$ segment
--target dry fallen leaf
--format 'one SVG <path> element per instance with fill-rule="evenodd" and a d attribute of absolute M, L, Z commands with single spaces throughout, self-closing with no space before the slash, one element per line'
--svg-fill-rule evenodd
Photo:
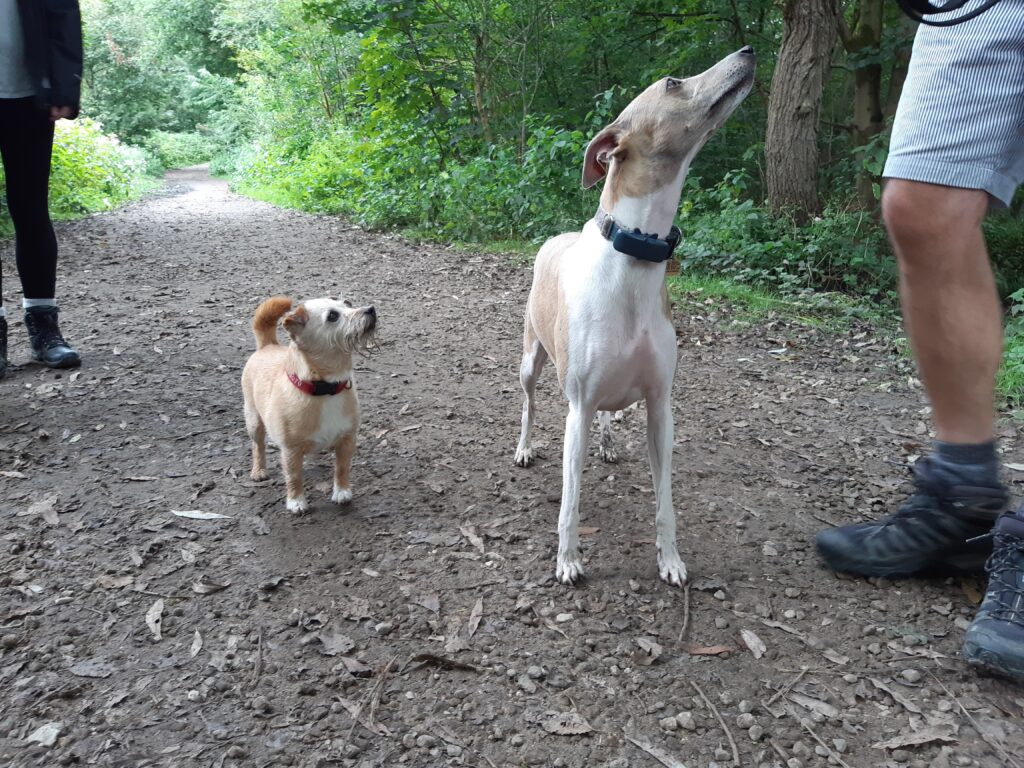
<path fill-rule="evenodd" d="M 164 607 L 164 603 L 162 599 L 157 599 L 147 612 L 145 616 L 146 623 L 154 637 L 159 642 L 162 637 L 161 630 L 162 614 Z"/>
<path fill-rule="evenodd" d="M 45 747 L 52 747 L 56 742 L 62 728 L 62 722 L 52 722 L 42 725 L 26 738 L 26 741 L 38 743 Z"/>
<path fill-rule="evenodd" d="M 68 670 L 73 674 L 80 677 L 97 678 L 106 678 L 118 670 L 116 666 L 106 660 L 95 658 L 81 661 L 71 666 Z"/>
<path fill-rule="evenodd" d="M 663 647 L 659 644 L 647 638 L 640 637 L 635 639 L 639 647 L 633 656 L 635 663 L 645 666 L 652 665 L 663 654 Z"/>
<path fill-rule="evenodd" d="M 548 711 L 541 716 L 540 722 L 545 731 L 553 734 L 564 735 L 580 735 L 592 732 L 593 728 L 583 716 L 575 712 L 558 712 Z"/>
<path fill-rule="evenodd" d="M 740 635 L 743 642 L 756 659 L 760 659 L 766 651 L 766 645 L 753 630 L 742 629 Z"/>
<path fill-rule="evenodd" d="M 355 642 L 347 636 L 337 632 L 321 632 L 318 636 L 321 643 L 320 652 L 324 655 L 333 656 L 347 653 L 355 648 Z"/>
<path fill-rule="evenodd" d="M 482 615 L 483 607 L 482 598 L 478 598 L 477 602 L 474 605 L 467 626 L 467 639 L 472 638 L 478 628 Z"/>
<path fill-rule="evenodd" d="M 704 646 L 694 643 L 687 642 L 682 644 L 681 647 L 684 651 L 692 655 L 708 655 L 715 656 L 727 653 L 735 652 L 737 648 L 733 646 L 724 645 Z"/>
<path fill-rule="evenodd" d="M 872 748 L 891 750 L 912 746 L 916 746 L 934 742 L 952 743 L 957 741 L 958 727 L 954 724 L 942 724 L 940 725 L 923 727 L 919 730 L 901 733 L 887 740 L 873 744 Z"/>
<path fill-rule="evenodd" d="M 213 512 L 207 512 L 199 510 L 174 510 L 170 510 L 173 515 L 190 519 L 201 520 L 229 519 L 229 516 Z"/>
<path fill-rule="evenodd" d="M 130 575 L 115 576 L 104 574 L 96 578 L 96 584 L 107 589 L 116 589 L 131 585 L 134 581 L 135 577 Z"/>
<path fill-rule="evenodd" d="M 197 628 L 194 632 L 193 640 L 190 647 L 190 656 L 193 658 L 200 652 L 203 646 L 203 639 L 198 629 Z"/>
<path fill-rule="evenodd" d="M 485 554 L 485 546 L 481 537 L 477 534 L 475 528 L 472 526 L 467 524 L 460 527 L 460 531 L 469 541 L 473 546 L 479 550 L 480 554 Z"/>
<path fill-rule="evenodd" d="M 46 523 L 51 526 L 57 526 L 59 523 L 59 518 L 56 510 L 56 506 L 58 499 L 58 494 L 53 493 L 30 505 L 25 515 L 40 515 Z"/>
<path fill-rule="evenodd" d="M 15 479 L 27 479 L 27 476 L 23 473 L 19 471 L 9 470 L 0 471 L 0 476 Z"/>
<path fill-rule="evenodd" d="M 201 576 L 199 581 L 192 584 L 192 590 L 198 594 L 212 594 L 223 590 L 230 586 L 230 582 L 218 583 L 207 580 L 206 576 Z"/>
<path fill-rule="evenodd" d="M 373 669 L 351 656 L 341 656 L 340 661 L 348 673 L 355 677 L 371 677 L 373 673 Z"/>

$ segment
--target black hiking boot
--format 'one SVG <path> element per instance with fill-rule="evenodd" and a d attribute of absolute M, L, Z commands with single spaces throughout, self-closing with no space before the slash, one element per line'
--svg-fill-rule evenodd
<path fill-rule="evenodd" d="M 51 368 L 67 368 L 79 366 L 81 362 L 79 354 L 67 344 L 61 334 L 58 323 L 58 309 L 53 305 L 43 307 L 30 307 L 26 309 L 24 319 L 29 335 L 33 357 Z"/>
<path fill-rule="evenodd" d="M 962 656 L 970 663 L 1024 682 L 1024 518 L 1010 514 L 1000 517 L 993 531 L 993 552 L 986 566 L 989 578 L 986 594 L 971 626 L 967 629 Z M 1024 507 L 1017 514 L 1024 513 Z"/>
<path fill-rule="evenodd" d="M 1007 491 L 1001 486 L 971 486 L 950 484 L 938 476 L 927 458 L 914 464 L 913 473 L 917 492 L 903 503 L 895 513 L 874 522 L 856 524 L 823 530 L 816 538 L 817 549 L 832 570 L 862 576 L 894 577 L 980 571 L 991 553 L 992 541 L 988 534 L 1008 502 Z"/>
<path fill-rule="evenodd" d="M 7 361 L 7 335 L 8 329 L 6 317 L 0 317 L 0 379 L 4 378 L 6 374 L 8 362 Z"/>

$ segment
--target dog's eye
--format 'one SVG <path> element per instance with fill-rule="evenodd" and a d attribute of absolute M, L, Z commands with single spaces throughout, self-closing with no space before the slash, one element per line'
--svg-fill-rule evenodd
<path fill-rule="evenodd" d="M 336 310 L 330 310 L 328 313 L 326 318 L 328 322 L 335 322 L 339 319 L 340 315 Z"/>
<path fill-rule="evenodd" d="M 346 299 L 342 303 L 347 307 L 351 308 L 353 305 L 351 301 Z"/>

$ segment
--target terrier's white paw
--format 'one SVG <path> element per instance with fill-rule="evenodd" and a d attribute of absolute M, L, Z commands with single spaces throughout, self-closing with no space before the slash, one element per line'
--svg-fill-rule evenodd
<path fill-rule="evenodd" d="M 286 507 L 289 512 L 296 513 L 300 513 L 305 512 L 308 508 L 307 500 L 303 495 L 294 499 L 290 498 L 286 500 Z"/>
<path fill-rule="evenodd" d="M 267 473 L 265 469 L 261 469 L 253 468 L 250 474 L 251 478 L 255 481 L 261 481 L 267 479 Z"/>
<path fill-rule="evenodd" d="M 332 501 L 338 504 L 347 504 L 351 502 L 353 498 L 353 492 L 348 488 L 343 488 L 335 485 L 331 497 Z"/>
<path fill-rule="evenodd" d="M 515 455 L 514 461 L 517 466 L 524 467 L 530 466 L 534 461 L 536 455 L 532 447 L 525 448 L 518 448 Z"/>
<path fill-rule="evenodd" d="M 670 555 L 662 555 L 660 552 L 658 557 L 659 567 L 659 574 L 661 579 L 672 586 L 683 587 L 687 582 L 687 570 L 685 565 L 677 553 L 673 551 Z"/>
<path fill-rule="evenodd" d="M 573 555 L 559 555 L 556 562 L 556 577 L 559 582 L 568 585 L 572 585 L 579 581 L 584 575 L 584 570 L 581 558 L 578 553 Z"/>

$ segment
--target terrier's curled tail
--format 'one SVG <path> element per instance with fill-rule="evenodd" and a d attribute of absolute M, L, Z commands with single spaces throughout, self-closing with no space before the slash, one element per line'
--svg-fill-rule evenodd
<path fill-rule="evenodd" d="M 292 298 L 281 296 L 275 296 L 263 301 L 256 311 L 252 324 L 257 350 L 269 345 L 278 345 L 277 334 L 277 324 L 281 317 L 292 308 Z"/>

